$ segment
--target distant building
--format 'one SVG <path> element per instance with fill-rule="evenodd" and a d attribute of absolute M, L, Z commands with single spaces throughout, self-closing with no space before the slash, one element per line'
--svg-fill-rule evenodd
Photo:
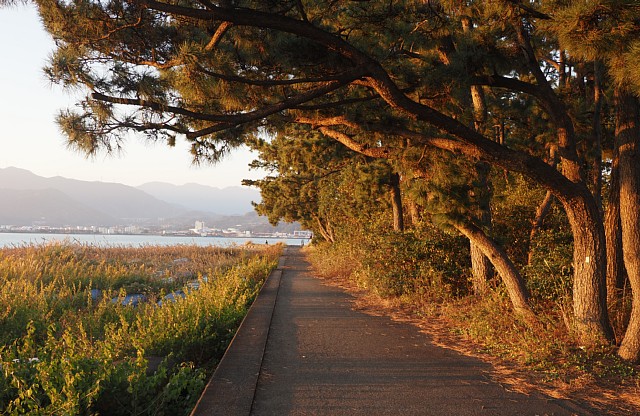
<path fill-rule="evenodd" d="M 140 234 L 141 230 L 142 229 L 138 226 L 128 226 L 124 228 L 124 233 L 127 234 Z"/>
<path fill-rule="evenodd" d="M 305 230 L 299 230 L 293 232 L 293 237 L 296 238 L 306 238 L 310 239 L 313 236 L 311 231 Z"/>
<path fill-rule="evenodd" d="M 196 221 L 195 224 L 194 228 L 190 229 L 189 231 L 193 233 L 198 234 L 202 236 L 206 236 L 214 234 L 216 230 L 206 227 L 204 222 L 202 221 Z"/>

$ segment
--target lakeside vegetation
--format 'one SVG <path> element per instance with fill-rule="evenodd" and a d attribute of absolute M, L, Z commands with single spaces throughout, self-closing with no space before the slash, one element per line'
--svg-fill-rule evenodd
<path fill-rule="evenodd" d="M 276 265 L 282 246 L 242 246 L 227 248 L 187 246 L 129 248 L 125 247 L 100 248 L 87 245 L 56 243 L 0 249 L 0 414 L 48 414 L 171 415 L 188 414 L 266 277 Z M 134 306 L 128 295 L 139 294 L 143 301 Z"/>

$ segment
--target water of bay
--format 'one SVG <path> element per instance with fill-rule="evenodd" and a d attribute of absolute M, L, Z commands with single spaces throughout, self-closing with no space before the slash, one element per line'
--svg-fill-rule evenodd
<path fill-rule="evenodd" d="M 151 245 L 169 246 L 176 245 L 189 245 L 226 247 L 234 245 L 243 245 L 249 242 L 260 244 L 270 244 L 283 243 L 287 245 L 301 245 L 304 240 L 305 245 L 309 240 L 277 238 L 238 238 L 216 237 L 182 236 L 142 235 L 108 235 L 86 234 L 57 234 L 35 233 L 0 233 L 0 247 L 22 246 L 28 244 L 42 244 L 52 242 L 66 242 L 104 247 L 115 246 L 137 247 Z"/>

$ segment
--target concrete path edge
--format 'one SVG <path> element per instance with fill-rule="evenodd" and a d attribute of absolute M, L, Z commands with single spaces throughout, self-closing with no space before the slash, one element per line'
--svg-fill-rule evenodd
<path fill-rule="evenodd" d="M 270 328 L 283 269 L 286 262 L 286 250 L 280 258 L 277 267 L 266 280 L 231 342 L 193 410 L 191 416 L 219 415 L 232 416 L 242 416 L 250 414 Z"/>

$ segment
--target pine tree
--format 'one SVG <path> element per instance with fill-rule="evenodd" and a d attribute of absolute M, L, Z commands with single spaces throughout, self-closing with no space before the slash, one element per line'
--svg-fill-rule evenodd
<path fill-rule="evenodd" d="M 459 47 L 466 40 L 450 22 L 460 18 L 459 2 L 420 2 L 283 1 L 183 2 L 178 4 L 151 0 L 93 2 L 89 0 L 67 1 L 37 0 L 43 20 L 59 46 L 48 70 L 52 79 L 71 87 L 86 87 L 88 95 L 77 111 L 62 112 L 59 121 L 71 144 L 88 152 L 116 149 L 128 132 L 139 132 L 154 140 L 165 140 L 171 144 L 179 136 L 191 141 L 194 157 L 215 160 L 259 131 L 278 131 L 291 124 L 304 124 L 370 157 L 387 158 L 399 152 L 435 147 L 474 161 L 482 161 L 523 174 L 552 192 L 567 211 L 574 235 L 574 312 L 578 331 L 586 345 L 611 337 L 605 302 L 605 239 L 599 207 L 588 187 L 577 148 L 574 126 L 564 99 L 554 89 L 543 60 L 553 51 L 543 36 L 536 36 L 533 25 L 550 17 L 535 9 L 536 4 L 513 2 L 473 2 L 473 50 Z M 514 101 L 534 98 L 540 119 L 547 119 L 554 127 L 563 173 L 548 165 L 532 141 L 498 142 L 473 126 L 473 111 L 462 107 L 474 86 L 481 86 L 490 91 L 507 90 Z M 439 56 L 449 40 L 461 42 L 451 64 L 445 66 Z"/>
<path fill-rule="evenodd" d="M 624 264 L 631 286 L 633 298 L 631 317 L 619 351 L 621 357 L 634 361 L 640 360 L 640 217 L 638 208 L 640 204 L 640 164 L 638 159 L 640 150 L 640 77 L 638 73 L 640 66 L 640 7 L 636 1 L 617 0 L 615 1 L 575 2 L 559 8 L 557 22 L 551 28 L 563 41 L 572 54 L 580 58 L 603 63 L 613 84 L 616 118 L 613 181 L 611 192 L 617 193 L 610 197 L 613 202 L 609 208 L 608 218 L 609 244 L 613 245 L 621 241 Z M 610 281 L 617 282 L 622 271 L 612 267 Z M 616 260 L 618 251 L 611 247 L 612 258 Z"/>
<path fill-rule="evenodd" d="M 257 187 L 261 190 L 262 202 L 256 205 L 257 211 L 275 224 L 282 220 L 289 222 L 298 221 L 306 228 L 330 242 L 348 238 L 354 227 L 361 228 L 364 223 L 378 222 L 378 218 L 393 218 L 390 212 L 403 211 L 393 204 L 399 196 L 399 184 L 393 179 L 399 177 L 385 160 L 367 158 L 351 151 L 340 144 L 307 128 L 289 129 L 289 135 L 279 134 L 269 140 L 257 138 L 251 142 L 252 147 L 259 152 L 259 159 L 253 162 L 254 166 L 269 170 L 272 174 L 260 180 L 245 180 L 243 184 Z M 387 222 L 387 229 L 393 225 Z M 389 215 L 379 215 L 385 212 Z"/>

